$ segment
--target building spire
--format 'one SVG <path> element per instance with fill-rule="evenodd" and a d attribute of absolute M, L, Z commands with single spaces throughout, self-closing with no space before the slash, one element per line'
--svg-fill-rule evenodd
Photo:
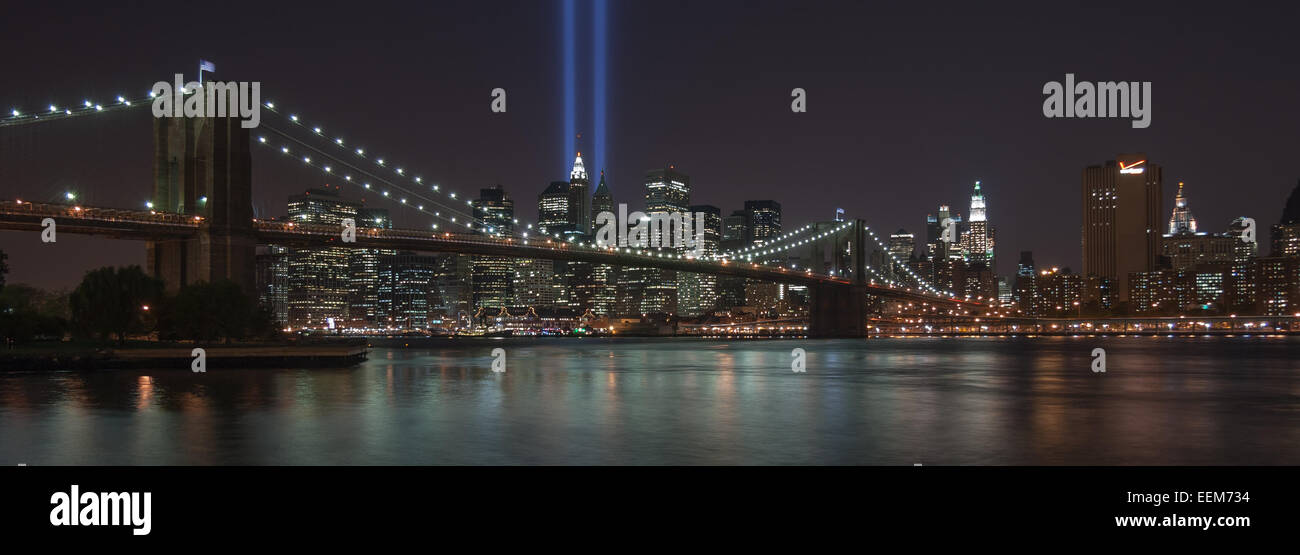
<path fill-rule="evenodd" d="M 1175 205 L 1169 223 L 1169 234 L 1188 233 L 1197 233 L 1197 222 L 1187 205 L 1189 205 L 1183 191 L 1184 187 L 1184 182 L 1179 182 L 1179 186 L 1175 201 Z"/>
<path fill-rule="evenodd" d="M 582 158 L 581 152 L 578 152 L 571 173 L 571 180 L 586 180 L 588 176 L 587 175 Z"/>

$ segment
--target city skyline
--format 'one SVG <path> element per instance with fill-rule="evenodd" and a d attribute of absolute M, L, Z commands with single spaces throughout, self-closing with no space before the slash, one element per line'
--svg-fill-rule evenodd
<path fill-rule="evenodd" d="M 1276 66 L 1283 34 L 1268 27 L 1283 18 L 1222 23 L 1209 12 L 1188 11 L 1177 53 L 1156 38 L 1121 27 L 1099 30 L 1052 14 L 976 13 L 976 26 L 944 22 L 932 28 L 907 10 L 870 14 L 870 20 L 888 22 L 878 37 L 851 35 L 846 14 L 771 5 L 752 7 L 745 27 L 727 25 L 725 3 L 698 6 L 618 4 L 609 12 L 608 168 L 588 167 L 592 176 L 603 170 L 614 197 L 629 198 L 647 169 L 673 164 L 691 174 L 699 193 L 691 201 L 730 210 L 747 198 L 777 200 L 789 222 L 823 220 L 831 203 L 889 230 L 903 228 L 919 236 L 923 216 L 941 204 L 963 207 L 971 183 L 981 180 L 1000 230 L 997 274 L 1011 275 L 1016 251 L 1032 250 L 1040 260 L 1079 268 L 1075 212 L 1045 209 L 1077 197 L 1077 168 L 1121 152 L 1144 151 L 1168 168 L 1167 181 L 1197 187 L 1202 225 L 1247 215 L 1268 230 L 1300 169 L 1289 161 L 1297 139 L 1286 131 L 1298 108 L 1279 93 L 1289 87 L 1254 87 L 1259 79 L 1294 79 L 1265 69 Z M 518 49 L 524 43 L 553 44 L 560 27 L 559 3 L 523 3 L 483 20 L 468 18 L 471 8 L 454 4 L 427 8 L 427 21 L 479 21 L 467 25 L 434 24 L 421 37 L 457 44 L 487 24 L 503 39 L 483 49 L 447 57 L 426 49 L 411 54 L 367 31 L 349 30 L 347 46 L 308 58 L 262 52 L 237 42 L 192 43 L 162 23 L 148 43 L 75 17 L 61 19 L 70 31 L 138 63 L 119 68 L 84 55 L 83 49 L 52 43 L 36 58 L 16 57 L 9 71 L 25 83 L 0 97 L 5 106 L 28 107 L 122 94 L 206 58 L 217 62 L 220 79 L 263 79 L 267 96 L 406 162 L 464 195 L 498 183 L 515 192 L 555 179 L 564 146 L 557 140 L 564 127 L 560 48 Z M 94 192 L 96 204 L 132 207 L 142 202 L 147 172 L 131 152 L 150 140 L 146 122 L 109 114 L 104 121 L 6 131 L 0 150 L 3 196 L 35 195 L 24 183 L 53 196 L 70 187 Z M 1039 88 L 1067 70 L 1091 78 L 1153 81 L 1155 118 L 1148 129 L 1132 129 L 1115 121 L 1043 119 Z M 73 239 L 43 266 L 26 265 L 38 252 L 4 237 L 16 281 L 70 285 L 84 269 L 115 260 L 144 260 L 138 248 L 94 239 Z M 261 184 L 253 205 L 267 216 L 287 193 L 327 183 L 258 152 L 253 168 Z M 341 34 L 338 13 L 323 9 L 291 16 L 301 24 L 271 35 L 277 44 Z M 1002 81 L 951 88 L 992 58 L 998 58 Z M 679 43 L 649 40 L 653 22 L 671 20 L 687 38 Z M 510 93 L 508 114 L 490 114 L 488 92 L 499 85 Z M 808 90 L 808 113 L 789 112 L 790 88 Z M 1024 40 L 1047 41 L 1053 56 L 1011 50 Z M 1148 62 L 1138 74 L 1109 62 L 1135 53 Z M 734 90 L 712 91 L 706 83 L 760 74 Z M 199 20 L 187 33 L 220 37 L 219 25 Z M 831 71 L 845 65 L 874 69 L 871 79 Z M 157 16 L 127 7 L 123 17 L 147 23 Z M 652 93 L 638 86 L 646 74 L 666 81 Z M 1086 54 L 1073 38 L 1105 36 Z M 147 45 L 156 39 L 184 46 L 161 53 Z M 323 87 L 312 83 L 341 71 L 350 77 Z M 729 31 L 745 49 L 709 39 Z M 58 150 L 78 150 L 77 163 L 59 162 Z M 394 210 L 398 225 L 418 227 L 410 215 Z M 576 123 L 580 151 L 592 125 Z M 591 54 L 585 38 L 578 42 L 579 65 Z M 1136 11 L 1134 21 L 1158 20 L 1157 13 Z M 19 6 L 39 20 L 45 8 Z M 1162 206 L 1172 206 L 1174 190 L 1165 190 Z M 1196 108 L 1211 102 L 1223 108 L 1212 113 Z M 930 47 L 915 46 L 916 37 L 936 40 Z M 33 31 L 15 26 L 16 41 Z M 349 13 L 349 23 L 373 16 Z M 1223 55 L 1247 49 L 1252 56 Z M 273 10 L 270 19 L 291 17 Z"/>

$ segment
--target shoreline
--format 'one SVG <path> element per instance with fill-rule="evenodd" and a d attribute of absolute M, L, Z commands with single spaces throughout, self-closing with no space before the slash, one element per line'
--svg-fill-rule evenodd
<path fill-rule="evenodd" d="M 21 352 L 0 351 L 0 367 L 5 371 L 82 371 L 174 368 L 190 370 L 194 357 L 191 353 L 195 347 L 204 348 L 206 364 L 210 366 L 234 366 L 246 368 L 283 367 L 333 368 L 353 366 L 366 360 L 370 349 L 368 344 L 352 341 L 340 342 L 312 344 L 175 345 L 111 347 L 92 347 L 72 345 L 39 345 L 34 348 L 23 348 Z"/>

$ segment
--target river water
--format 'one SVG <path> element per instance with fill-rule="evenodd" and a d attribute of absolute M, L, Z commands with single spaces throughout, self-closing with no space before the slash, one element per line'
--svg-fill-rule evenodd
<path fill-rule="evenodd" d="M 586 339 L 448 339 L 429 348 L 374 348 L 367 363 L 348 369 L 188 369 L 36 373 L 0 372 L 0 464 L 59 465 L 618 464 L 1159 465 L 1300 465 L 1300 337 L 1171 338 L 1167 337 L 1056 337 L 1048 338 L 926 338 L 847 340 Z M 806 350 L 806 372 L 791 371 L 794 348 Z M 1106 350 L 1106 372 L 1094 372 L 1092 350 Z M 504 349 L 504 372 L 493 372 L 494 347 Z"/>

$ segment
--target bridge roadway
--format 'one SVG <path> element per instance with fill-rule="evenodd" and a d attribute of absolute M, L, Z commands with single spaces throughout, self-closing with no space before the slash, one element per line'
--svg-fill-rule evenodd
<path fill-rule="evenodd" d="M 689 272 L 733 276 L 766 281 L 814 286 L 847 286 L 855 284 L 845 278 L 752 263 L 690 259 L 646 250 L 641 254 L 611 247 L 601 248 L 543 238 L 496 238 L 475 234 L 403 229 L 358 228 L 355 243 L 343 243 L 339 226 L 254 219 L 252 229 L 258 243 L 305 247 L 331 246 L 499 256 L 515 258 L 565 260 L 635 267 L 650 267 Z M 0 230 L 40 232 L 44 218 L 53 218 L 58 232 L 137 240 L 151 240 L 194 237 L 207 223 L 202 217 L 158 212 L 17 201 L 0 201 Z M 893 299 L 965 306 L 978 309 L 980 303 L 937 297 L 910 288 L 871 283 L 858 284 L 866 293 Z"/>

